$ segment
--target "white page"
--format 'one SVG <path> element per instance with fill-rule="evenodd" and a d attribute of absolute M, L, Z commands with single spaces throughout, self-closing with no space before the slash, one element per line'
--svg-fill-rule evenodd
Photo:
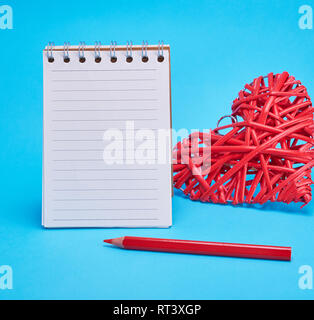
<path fill-rule="evenodd" d="M 141 60 L 142 51 L 133 49 L 133 62 L 126 63 L 126 50 L 116 50 L 117 63 L 110 62 L 110 51 L 101 51 L 101 63 L 95 63 L 95 52 L 87 47 L 84 53 L 86 59 L 85 63 L 80 63 L 78 50 L 69 52 L 70 63 L 63 62 L 64 50 L 53 51 L 54 62 L 49 64 L 46 49 L 43 54 L 44 84 L 44 141 L 43 164 L 43 226 L 48 227 L 167 227 L 171 225 L 171 165 L 169 160 L 162 163 L 158 162 L 158 136 L 152 137 L 146 141 L 151 153 L 146 157 L 152 159 L 150 163 L 144 165 L 138 162 L 140 152 L 145 146 L 137 134 L 139 129 L 152 129 L 156 135 L 158 129 L 171 129 L 170 91 L 170 61 L 169 48 L 165 46 L 163 53 L 165 59 L 162 63 L 157 61 L 158 50 L 149 48 L 148 53 L 149 61 L 145 63 Z M 122 135 L 119 145 L 123 154 L 123 162 L 119 164 L 109 164 L 103 160 L 108 158 L 104 153 L 109 142 L 103 138 L 105 131 L 111 128 L 121 129 Z M 130 129 L 134 123 L 134 136 L 135 154 L 132 153 L 132 131 L 126 129 L 126 120 Z M 169 159 L 171 148 L 169 144 L 162 144 L 162 150 Z"/>

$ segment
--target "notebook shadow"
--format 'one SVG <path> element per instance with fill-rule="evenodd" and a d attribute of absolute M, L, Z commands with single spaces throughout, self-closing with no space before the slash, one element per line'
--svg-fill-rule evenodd
<path fill-rule="evenodd" d="M 196 201 L 202 205 L 211 205 L 224 207 L 245 208 L 249 210 L 270 211 L 275 211 L 290 214 L 312 215 L 313 209 L 311 203 L 301 209 L 302 203 L 292 203 L 288 204 L 280 202 L 268 202 L 262 205 L 260 204 L 239 204 L 235 205 L 231 203 L 224 204 L 209 202 L 211 203 Z M 188 196 L 185 196 L 180 190 L 175 190 L 174 195 L 191 201 Z"/>
<path fill-rule="evenodd" d="M 42 204 L 41 200 L 32 203 L 28 203 L 26 210 L 21 210 L 21 215 L 23 212 L 23 217 L 19 217 L 21 218 L 20 222 L 24 221 L 24 225 L 28 224 L 29 226 L 37 228 L 43 228 L 42 225 Z"/>

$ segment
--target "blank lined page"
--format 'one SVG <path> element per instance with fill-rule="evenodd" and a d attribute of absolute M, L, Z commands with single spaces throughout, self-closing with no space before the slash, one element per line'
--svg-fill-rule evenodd
<path fill-rule="evenodd" d="M 170 83 L 170 63 L 169 46 L 164 46 L 164 62 L 157 61 L 158 48 L 148 47 L 148 62 L 142 62 L 142 52 L 139 46 L 132 49 L 133 62 L 126 62 L 126 48 L 118 47 L 116 53 L 117 60 L 114 64 L 110 60 L 110 51 L 105 47 L 101 52 L 101 61 L 96 64 L 94 47 L 86 47 L 84 54 L 86 61 L 80 64 L 78 47 L 70 47 L 69 56 L 70 62 L 65 64 L 63 47 L 56 47 L 53 52 L 54 62 L 48 62 L 46 49 L 43 53 L 44 79 L 44 141 L 43 164 L 43 226 L 48 227 L 167 227 L 171 225 L 171 166 L 170 161 L 171 141 L 159 137 L 160 130 L 171 134 Z"/>

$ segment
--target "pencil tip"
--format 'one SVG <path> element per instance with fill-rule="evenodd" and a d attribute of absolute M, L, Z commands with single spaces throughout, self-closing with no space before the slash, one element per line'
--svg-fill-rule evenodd
<path fill-rule="evenodd" d="M 104 242 L 112 244 L 112 239 L 106 239 L 108 240 L 103 240 Z"/>

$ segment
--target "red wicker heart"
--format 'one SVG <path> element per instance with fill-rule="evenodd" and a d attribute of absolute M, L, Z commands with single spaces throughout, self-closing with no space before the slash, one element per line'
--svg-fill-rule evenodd
<path fill-rule="evenodd" d="M 314 165 L 314 153 L 312 149 L 314 144 L 313 133 L 314 128 L 312 103 L 304 85 L 286 72 L 274 75 L 270 73 L 267 77 L 258 77 L 250 84 L 246 84 L 244 89 L 239 92 L 238 98 L 233 101 L 231 118 L 232 124 L 219 127 L 207 133 L 195 132 L 174 147 L 173 154 L 174 186 L 180 189 L 193 200 L 218 203 L 226 203 L 230 201 L 234 204 L 243 203 L 258 203 L 262 204 L 269 200 L 288 203 L 293 202 L 302 202 L 306 205 L 311 199 L 311 169 Z M 230 131 L 224 135 L 219 132 L 224 129 Z"/>

